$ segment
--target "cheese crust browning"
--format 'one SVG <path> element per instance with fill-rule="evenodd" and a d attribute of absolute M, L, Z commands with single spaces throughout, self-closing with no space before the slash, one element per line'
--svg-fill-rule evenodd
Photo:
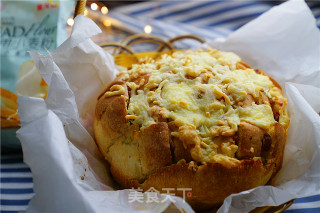
<path fill-rule="evenodd" d="M 281 88 L 277 82 L 261 70 L 254 70 L 244 63 L 235 53 L 210 50 L 204 51 L 176 51 L 171 54 L 162 54 L 158 59 L 146 58 L 128 69 L 119 73 L 117 77 L 98 98 L 94 124 L 94 132 L 96 141 L 102 153 L 110 164 L 111 174 L 125 188 L 139 187 L 147 191 L 151 186 L 160 191 L 164 188 L 192 188 L 192 197 L 186 197 L 187 202 L 197 210 L 206 209 L 220 205 L 228 195 L 266 184 L 281 166 L 289 121 L 289 117 L 286 110 L 287 101 L 282 94 Z"/>

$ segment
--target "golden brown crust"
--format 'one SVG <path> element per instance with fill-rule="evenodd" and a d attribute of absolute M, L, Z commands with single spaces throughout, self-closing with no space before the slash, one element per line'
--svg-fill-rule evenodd
<path fill-rule="evenodd" d="M 154 171 L 157 168 L 171 164 L 172 162 L 169 139 L 170 131 L 167 123 L 163 122 L 151 125 L 141 130 L 140 131 L 138 125 L 129 125 L 129 123 L 125 117 L 127 115 L 126 110 L 125 98 L 120 96 L 112 96 L 110 97 L 102 96 L 97 103 L 96 112 L 96 118 L 94 124 L 94 132 L 97 143 L 101 151 L 111 165 L 111 171 L 119 182 L 123 185 L 127 185 L 127 179 L 135 179 L 139 181 L 143 180 L 149 173 Z"/>
<path fill-rule="evenodd" d="M 96 109 L 96 114 L 94 122 L 94 129 L 93 127 L 95 137 L 99 148 L 102 153 L 107 159 L 108 153 L 109 148 L 114 142 L 119 137 L 121 129 L 125 126 L 127 122 L 125 118 L 126 112 L 125 101 L 124 97 L 116 96 L 106 98 L 102 98 L 98 101 Z"/>
<path fill-rule="evenodd" d="M 164 167 L 162 166 L 171 165 L 172 161 L 169 141 L 170 133 L 167 123 L 161 122 L 162 123 L 153 124 L 147 127 L 140 131 L 141 133 L 141 137 L 139 141 L 140 163 L 141 163 L 142 171 L 143 176 L 147 176 L 157 168 Z"/>
<path fill-rule="evenodd" d="M 267 183 L 272 175 L 280 168 L 283 152 L 285 132 L 281 124 L 277 123 L 266 133 L 254 125 L 244 122 L 239 125 L 239 146 L 238 157 L 251 158 L 247 160 L 242 160 L 240 165 L 235 167 L 229 168 L 217 163 L 211 165 L 210 163 L 190 168 L 190 163 L 172 164 L 169 140 L 170 131 L 166 123 L 161 122 L 150 126 L 139 132 L 138 127 L 133 125 L 126 129 L 126 134 L 119 135 L 121 131 L 117 130 L 117 137 L 113 136 L 113 145 L 110 145 L 108 152 L 105 156 L 111 156 L 108 159 L 111 165 L 111 172 L 116 180 L 123 186 L 127 188 L 136 187 L 140 187 L 144 190 L 148 190 L 151 186 L 164 193 L 163 188 L 191 188 L 192 196 L 190 197 L 186 196 L 186 200 L 194 209 L 201 210 L 220 205 L 228 195 L 253 188 Z M 123 112 L 124 102 L 123 98 L 110 97 L 108 103 L 118 106 L 109 111 L 106 109 L 101 117 L 110 116 L 115 121 L 106 123 L 101 119 L 95 122 L 96 137 L 101 150 L 101 140 L 99 135 L 102 131 L 98 129 L 103 125 L 105 131 L 111 133 L 115 130 L 111 125 L 122 123 L 122 125 L 128 125 L 128 122 L 122 122 L 125 115 Z M 189 163 L 192 159 L 189 153 L 183 146 L 182 142 L 175 137 L 173 140 L 175 145 L 174 154 L 176 162 L 184 158 Z M 265 134 L 269 134 L 273 143 L 265 146 L 267 150 L 259 150 L 259 146 L 263 148 L 261 142 Z M 262 152 L 262 157 L 268 159 L 268 163 L 264 166 L 259 158 L 253 160 L 252 156 L 259 156 L 258 152 Z M 254 145 L 254 152 L 250 153 L 250 145 L 249 140 L 259 144 Z M 124 144 L 125 138 L 129 136 L 133 138 L 130 144 Z M 183 196 L 183 191 L 175 191 L 177 196 Z M 100 104 L 108 107 L 101 99 Z M 97 107 L 97 111 L 102 110 Z M 108 138 L 105 134 L 103 137 Z"/>
<path fill-rule="evenodd" d="M 192 161 L 193 160 L 190 153 L 190 147 L 185 148 L 182 141 L 175 137 L 173 137 L 174 149 L 174 157 L 175 162 L 177 162 L 182 159 L 183 159 L 188 162 Z"/>
<path fill-rule="evenodd" d="M 217 163 L 213 164 L 207 164 L 201 165 L 195 169 L 190 166 L 191 163 L 174 164 L 170 166 L 161 168 L 151 175 L 148 178 L 141 186 L 144 190 L 148 190 L 150 187 L 154 187 L 158 190 L 164 192 L 163 188 L 180 188 L 182 191 L 176 191 L 177 195 L 182 197 L 183 193 L 182 188 L 188 188 L 192 193 L 192 197 L 185 196 L 186 200 L 194 209 L 201 210 L 207 209 L 221 204 L 228 195 L 250 189 L 260 185 L 263 185 L 267 183 L 272 174 L 272 168 L 275 164 L 268 164 L 264 167 L 260 159 L 255 160 L 242 160 L 240 166 L 229 168 L 227 168 L 222 165 Z"/>
<path fill-rule="evenodd" d="M 270 159 L 274 160 L 276 165 L 275 168 L 274 175 L 281 167 L 283 158 L 285 143 L 286 138 L 286 134 L 285 130 L 281 124 L 277 123 L 275 123 L 275 124 L 268 132 L 268 133 L 271 137 L 272 145 L 271 143 L 270 150 L 267 151 L 267 150 L 262 153 L 262 157 L 265 157 L 266 159 Z"/>
<path fill-rule="evenodd" d="M 232 163 L 227 166 L 221 163 L 206 163 L 202 164 L 194 162 L 195 156 L 192 156 L 192 149 L 196 149 L 199 144 L 185 143 L 193 134 L 179 134 L 188 138 L 171 137 L 171 132 L 182 132 L 183 126 L 177 127 L 174 122 L 164 122 L 165 120 L 160 114 L 159 110 L 151 115 L 158 122 L 141 129 L 138 124 L 132 125 L 127 118 L 127 102 L 129 93 L 125 82 L 118 78 L 99 96 L 94 123 L 94 132 L 96 141 L 102 153 L 110 164 L 110 169 L 113 176 L 124 188 L 140 187 L 145 191 L 153 187 L 159 191 L 165 192 L 164 188 L 191 188 L 192 197 L 185 196 L 188 203 L 196 210 L 202 210 L 221 205 L 223 201 L 228 195 L 266 184 L 273 175 L 279 170 L 282 161 L 287 129 L 288 126 L 283 126 L 277 122 L 266 130 L 244 121 L 240 122 L 236 135 L 218 136 L 225 138 L 225 142 L 234 140 L 238 148 L 235 156 L 240 160 L 234 159 L 237 163 Z M 250 107 L 254 104 L 265 104 L 271 106 L 275 117 L 284 106 L 277 100 L 271 100 L 260 90 L 258 98 L 248 94 L 241 103 L 242 108 Z M 150 76 L 142 75 L 130 79 L 138 84 L 140 89 L 145 86 Z M 118 85 L 124 88 L 114 87 L 122 93 L 109 93 L 114 85 Z M 175 190 L 176 195 L 183 196 L 183 191 Z M 245 63 L 237 65 L 244 69 L 248 67 Z M 269 77 L 274 84 L 280 87 L 273 79 Z M 266 74 L 258 70 L 262 74 Z"/>

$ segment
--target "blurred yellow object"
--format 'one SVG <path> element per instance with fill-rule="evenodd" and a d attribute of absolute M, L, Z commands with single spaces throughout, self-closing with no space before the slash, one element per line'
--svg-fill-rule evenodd
<path fill-rule="evenodd" d="M 1 88 L 0 87 L 1 109 L 1 128 L 16 127 L 20 124 L 20 120 L 17 114 L 17 111 L 18 105 L 16 101 L 17 101 L 17 95 L 5 89 Z"/>
<path fill-rule="evenodd" d="M 17 95 L 11 92 L 10 91 L 3 88 L 0 88 L 1 94 L 0 92 L 1 98 L 1 110 L 3 106 L 4 107 L 9 109 L 16 110 L 18 108 L 17 99 Z M 1 115 L 2 117 L 2 114 Z"/>
<path fill-rule="evenodd" d="M 20 120 L 7 119 L 1 118 L 1 128 L 7 128 L 18 127 L 20 123 Z"/>
<path fill-rule="evenodd" d="M 21 95 L 28 96 L 44 98 L 46 97 L 48 91 L 48 87 L 46 83 L 44 82 L 39 73 L 38 70 L 33 61 L 28 61 L 21 65 L 20 70 L 18 76 L 17 86 L 16 89 L 16 93 Z"/>
<path fill-rule="evenodd" d="M 21 65 L 18 75 L 18 78 L 16 90 L 16 93 L 22 95 L 42 98 L 46 98 L 48 90 L 48 86 L 39 74 L 37 69 L 33 61 L 28 61 Z M 18 107 L 17 100 L 17 95 L 8 90 L 4 89 L 5 88 L 0 88 L 1 105 L 0 110 L 1 108 L 1 128 L 6 128 L 19 127 L 20 121 L 17 112 Z"/>
<path fill-rule="evenodd" d="M 1 109 L 1 117 L 3 118 L 12 119 L 19 120 L 19 117 L 16 111 L 8 109 Z"/>

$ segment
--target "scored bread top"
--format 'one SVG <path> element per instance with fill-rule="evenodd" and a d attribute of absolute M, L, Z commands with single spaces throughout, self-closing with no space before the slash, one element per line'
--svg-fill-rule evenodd
<path fill-rule="evenodd" d="M 270 77 L 259 70 L 252 69 L 241 61 L 240 57 L 233 53 L 214 50 L 210 49 L 206 51 L 176 51 L 171 54 L 164 54 L 156 59 L 147 58 L 134 65 L 127 70 L 120 72 L 116 81 L 109 88 L 105 95 L 109 97 L 123 95 L 126 99 L 127 113 L 124 117 L 133 125 L 137 125 L 142 130 L 156 123 L 167 122 L 171 132 L 171 137 L 179 139 L 182 143 L 184 148 L 189 151 L 192 159 L 202 164 L 208 163 L 219 163 L 229 167 L 240 164 L 239 160 L 248 157 L 261 157 L 262 144 L 251 143 L 251 137 L 255 141 L 265 141 L 267 145 L 269 135 L 274 135 L 274 127 L 278 122 L 286 130 L 289 124 L 289 118 L 285 108 L 287 101 L 283 96 L 279 85 Z M 238 138 L 242 139 L 240 144 Z"/>

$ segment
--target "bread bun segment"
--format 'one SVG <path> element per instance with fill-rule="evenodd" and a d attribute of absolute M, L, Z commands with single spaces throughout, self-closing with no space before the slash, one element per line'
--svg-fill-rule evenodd
<path fill-rule="evenodd" d="M 226 196 L 266 184 L 274 176 L 281 166 L 289 122 L 289 117 L 286 110 L 287 100 L 283 96 L 280 85 L 261 70 L 255 70 L 246 64 L 234 53 L 208 49 L 204 51 L 181 50 L 163 54 L 156 58 L 146 58 L 119 73 L 116 79 L 100 94 L 96 107 L 94 126 L 95 140 L 101 152 L 110 165 L 111 172 L 115 180 L 125 188 L 142 188 L 145 192 L 152 187 L 165 194 L 167 188 L 173 188 L 176 195 L 183 197 L 196 210 L 204 210 L 221 205 Z M 184 196 L 182 188 L 190 189 L 190 196 Z"/>

